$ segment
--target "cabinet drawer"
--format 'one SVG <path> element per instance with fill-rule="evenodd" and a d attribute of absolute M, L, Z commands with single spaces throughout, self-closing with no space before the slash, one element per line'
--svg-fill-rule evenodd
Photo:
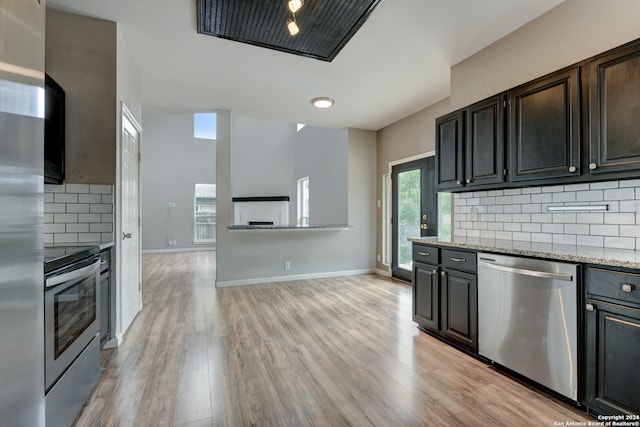
<path fill-rule="evenodd" d="M 587 292 L 590 294 L 603 296 L 620 300 L 636 304 L 640 304 L 640 274 L 627 273 L 597 268 L 589 268 L 587 276 Z"/>
<path fill-rule="evenodd" d="M 435 247 L 422 245 L 418 244 L 413 244 L 413 261 L 422 263 L 431 264 L 438 264 L 439 260 L 439 248 Z"/>
<path fill-rule="evenodd" d="M 465 271 L 475 273 L 477 272 L 477 256 L 476 252 L 470 252 L 453 250 L 443 249 L 442 252 L 442 260 L 441 264 L 445 267 L 452 269 Z"/>

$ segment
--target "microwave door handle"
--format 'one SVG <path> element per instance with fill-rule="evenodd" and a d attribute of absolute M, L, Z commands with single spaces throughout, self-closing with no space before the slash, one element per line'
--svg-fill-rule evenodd
<path fill-rule="evenodd" d="M 100 266 L 100 259 L 97 259 L 94 263 L 90 265 L 77 270 L 70 271 L 70 272 L 55 276 L 46 279 L 45 286 L 47 289 L 65 282 L 74 280 L 88 275 L 93 272 L 98 270 Z"/>

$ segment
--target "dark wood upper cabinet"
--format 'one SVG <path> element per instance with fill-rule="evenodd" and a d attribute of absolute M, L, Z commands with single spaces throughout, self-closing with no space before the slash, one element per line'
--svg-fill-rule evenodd
<path fill-rule="evenodd" d="M 505 180 L 505 107 L 505 94 L 501 94 L 472 105 L 466 111 L 467 128 L 465 143 L 466 158 L 465 183 L 467 187 L 472 187 L 491 184 L 502 184 Z"/>
<path fill-rule="evenodd" d="M 636 171 L 640 168 L 640 40 L 594 58 L 589 64 L 589 95 L 590 133 L 589 138 L 590 158 L 589 169 L 592 174 L 603 172 Z"/>
<path fill-rule="evenodd" d="M 510 178 L 511 182 L 538 180 L 576 175 L 580 175 L 580 67 L 573 67 L 549 75 L 518 87 L 512 90 L 509 97 L 510 161 Z"/>
<path fill-rule="evenodd" d="M 453 191 L 461 189 L 464 185 L 464 110 L 458 110 L 436 119 L 436 191 Z"/>

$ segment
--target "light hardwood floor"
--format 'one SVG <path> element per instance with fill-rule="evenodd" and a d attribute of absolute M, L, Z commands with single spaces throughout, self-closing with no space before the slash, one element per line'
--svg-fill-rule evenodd
<path fill-rule="evenodd" d="M 513 380 L 486 365 L 419 331 L 411 319 L 411 287 L 374 275 L 332 278 L 215 289 L 215 251 L 143 255 L 143 312 L 137 316 L 119 349 L 102 351 L 102 378 L 75 425 L 80 426 L 233 426 L 553 426 L 555 422 L 591 420 L 587 415 Z"/>

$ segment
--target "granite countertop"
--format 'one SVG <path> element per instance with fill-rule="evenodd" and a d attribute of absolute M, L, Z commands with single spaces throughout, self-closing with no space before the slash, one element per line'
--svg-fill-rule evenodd
<path fill-rule="evenodd" d="M 515 255 L 536 257 L 571 262 L 596 264 L 608 266 L 640 269 L 640 251 L 622 249 L 542 243 L 493 239 L 487 239 L 455 236 L 450 239 L 441 239 L 437 237 L 426 237 L 408 238 L 410 242 L 436 245 L 440 246 Z"/>
<path fill-rule="evenodd" d="M 311 225 L 307 226 L 285 225 L 232 225 L 227 228 L 232 231 L 245 230 L 347 230 L 353 227 L 352 226 L 346 225 Z"/>

